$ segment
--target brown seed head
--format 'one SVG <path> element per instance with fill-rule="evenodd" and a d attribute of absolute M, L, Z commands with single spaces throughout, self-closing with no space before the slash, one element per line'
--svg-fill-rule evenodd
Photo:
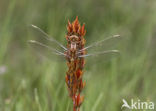
<path fill-rule="evenodd" d="M 68 33 L 67 35 L 77 35 L 81 37 L 83 37 L 84 36 L 86 32 L 85 28 L 85 24 L 82 25 L 82 28 L 81 26 L 78 19 L 78 15 L 75 20 L 75 22 L 74 20 L 71 24 L 69 20 L 68 21 L 67 29 Z"/>

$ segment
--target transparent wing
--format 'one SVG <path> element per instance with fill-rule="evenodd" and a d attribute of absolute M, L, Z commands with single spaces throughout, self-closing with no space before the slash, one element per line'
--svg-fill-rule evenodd
<path fill-rule="evenodd" d="M 96 42 L 93 43 L 78 51 L 81 52 L 85 50 L 88 52 L 94 51 L 92 52 L 97 51 L 109 49 L 115 50 L 111 48 L 113 48 L 117 45 L 121 37 L 119 36 L 121 35 L 115 35 L 108 37 L 100 41 Z"/>
<path fill-rule="evenodd" d="M 33 40 L 29 40 L 28 42 L 32 49 L 33 49 L 33 53 L 34 51 L 38 56 L 47 57 L 45 58 L 50 59 L 54 61 L 56 60 L 59 61 L 65 61 L 65 59 L 66 55 L 62 52 L 58 51 L 58 50 L 48 46 L 40 42 Z"/>
<path fill-rule="evenodd" d="M 60 43 L 58 41 L 54 39 L 55 38 L 50 36 L 41 29 L 38 27 L 34 25 L 31 25 L 30 29 L 31 27 L 31 31 L 33 35 L 34 39 L 38 41 L 38 40 L 45 44 L 50 45 L 52 47 L 58 48 L 63 51 L 66 51 L 68 49 Z"/>
<path fill-rule="evenodd" d="M 65 55 L 64 53 L 67 49 L 60 43 L 57 41 L 52 37 L 51 37 L 38 27 L 33 25 L 31 25 L 31 33 L 30 33 L 33 40 L 29 40 L 28 42 L 33 49 L 34 52 L 37 52 L 37 54 L 47 57 L 53 60 L 65 60 L 64 57 L 65 59 Z"/>
<path fill-rule="evenodd" d="M 96 52 L 83 55 L 78 56 L 81 57 L 85 57 L 92 56 L 96 56 L 100 55 L 107 54 L 119 53 L 119 50 L 105 50 L 107 51 Z"/>
<path fill-rule="evenodd" d="M 79 54 L 79 57 L 84 57 L 88 60 L 86 61 L 97 62 L 105 61 L 107 60 L 111 60 L 111 58 L 116 57 L 119 55 L 120 55 L 120 53 L 118 49 L 119 43 L 121 42 L 121 38 L 120 35 L 115 35 L 108 37 L 100 41 L 96 42 L 93 43 L 78 51 L 80 52 L 77 53 L 80 53 L 85 50 L 86 52 L 86 54 L 84 55 Z"/>

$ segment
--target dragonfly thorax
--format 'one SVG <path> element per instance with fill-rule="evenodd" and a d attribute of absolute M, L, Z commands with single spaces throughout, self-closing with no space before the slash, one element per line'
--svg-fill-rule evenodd
<path fill-rule="evenodd" d="M 74 50 L 76 50 L 77 47 L 75 42 L 71 43 L 71 48 L 70 46 L 72 52 L 73 49 Z"/>

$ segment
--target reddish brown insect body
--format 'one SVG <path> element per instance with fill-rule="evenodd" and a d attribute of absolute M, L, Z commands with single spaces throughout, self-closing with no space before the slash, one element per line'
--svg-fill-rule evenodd
<path fill-rule="evenodd" d="M 76 17 L 76 20 L 71 24 L 69 20 L 68 23 L 67 30 L 68 32 L 66 36 L 67 42 L 67 48 L 70 49 L 66 51 L 68 52 L 65 52 L 67 56 L 66 56 L 68 68 L 69 68 L 67 72 L 66 73 L 66 83 L 68 88 L 69 94 L 69 95 L 72 99 L 73 103 L 73 109 L 74 111 L 78 111 L 80 110 L 79 108 L 83 101 L 84 98 L 85 97 L 80 95 L 83 88 L 84 88 L 85 82 L 82 81 L 82 79 L 83 71 L 82 71 L 84 67 L 85 61 L 83 57 L 77 57 L 80 55 L 84 55 L 86 53 L 85 50 L 84 50 L 80 52 L 78 51 L 84 48 L 85 42 L 84 36 L 86 32 L 85 28 L 85 24 L 82 25 L 82 28 L 80 24 L 79 25 L 78 17 Z"/>

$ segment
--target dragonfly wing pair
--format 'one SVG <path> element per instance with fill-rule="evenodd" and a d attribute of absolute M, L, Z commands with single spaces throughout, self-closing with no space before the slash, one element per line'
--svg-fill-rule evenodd
<path fill-rule="evenodd" d="M 49 59 L 55 60 L 59 61 L 58 60 L 64 61 L 65 60 L 65 56 L 64 52 L 68 49 L 52 37 L 50 36 L 41 29 L 38 27 L 34 25 L 31 25 L 30 29 L 31 28 L 30 32 L 32 33 L 30 33 L 33 38 L 33 40 L 29 40 L 28 42 L 33 50 L 35 52 L 40 55 L 45 57 Z"/>
<path fill-rule="evenodd" d="M 86 50 L 87 52 L 87 54 L 85 55 L 81 55 L 78 57 L 82 57 L 97 56 L 102 56 L 108 54 L 119 53 L 119 52 L 117 49 L 116 51 L 117 45 L 120 39 L 120 35 L 112 35 L 114 36 L 107 37 L 104 39 L 100 41 L 96 42 L 93 43 L 89 45 L 83 49 L 82 49 L 78 52 L 84 51 L 82 50 Z"/>

